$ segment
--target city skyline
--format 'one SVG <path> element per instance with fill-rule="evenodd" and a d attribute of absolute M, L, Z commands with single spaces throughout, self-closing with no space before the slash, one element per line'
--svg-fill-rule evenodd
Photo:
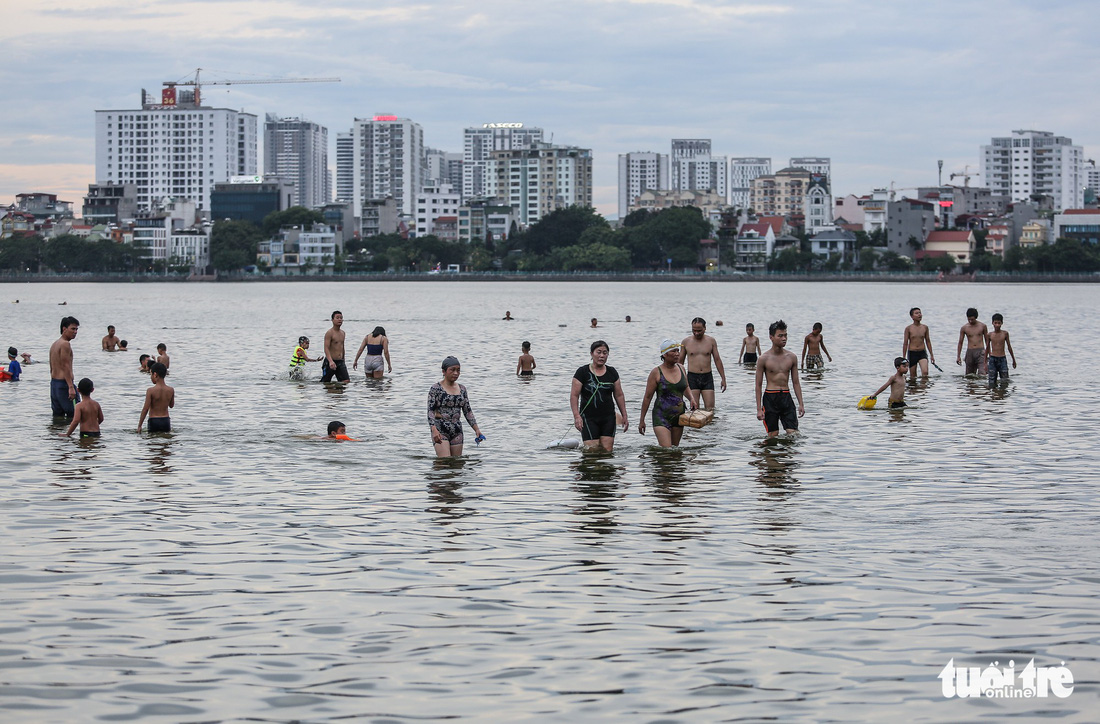
<path fill-rule="evenodd" d="M 811 7 L 683 0 L 612 0 L 515 6 L 497 2 L 394 4 L 331 3 L 322 8 L 294 0 L 274 4 L 218 3 L 214 25 L 206 2 L 67 0 L 46 9 L 28 6 L 6 8 L 4 38 L 10 56 L 2 77 L 9 102 L 0 111 L 0 200 L 8 202 L 18 193 L 42 191 L 77 203 L 95 180 L 95 109 L 138 107 L 141 87 L 155 94 L 163 81 L 181 79 L 200 65 L 205 79 L 340 76 L 343 83 L 204 87 L 205 105 L 309 119 L 330 129 L 329 166 L 335 171 L 335 136 L 357 118 L 392 112 L 422 125 L 425 146 L 461 153 L 464 128 L 495 122 L 519 122 L 545 129 L 546 140 L 593 150 L 594 206 L 609 217 L 617 213 L 618 154 L 640 151 L 666 152 L 671 138 L 711 138 L 715 156 L 783 158 L 821 153 L 833 159 L 833 195 L 858 194 L 895 182 L 898 188 L 928 185 L 936 180 L 936 160 L 944 159 L 944 173 L 977 173 L 981 145 L 1022 128 L 1071 137 L 1089 159 L 1100 157 L 1094 122 L 1100 101 L 1086 93 L 1099 52 L 1090 35 L 1092 7 L 1082 2 L 1058 2 L 1040 7 L 1025 2 L 891 6 L 836 0 Z M 94 70 L 73 79 L 75 67 Z"/>

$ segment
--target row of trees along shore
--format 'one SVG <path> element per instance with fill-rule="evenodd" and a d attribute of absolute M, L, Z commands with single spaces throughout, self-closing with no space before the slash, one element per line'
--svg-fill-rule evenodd
<path fill-rule="evenodd" d="M 592 208 L 575 206 L 552 212 L 523 232 L 513 227 L 505 239 L 487 239 L 459 244 L 430 235 L 406 239 L 395 233 L 345 241 L 343 252 L 332 259 L 336 273 L 433 270 L 437 265 L 459 264 L 473 271 L 504 271 L 619 272 L 698 268 L 700 240 L 717 236 L 722 260 L 733 260 L 735 227 L 714 232 L 699 209 L 692 207 L 634 211 L 615 229 Z M 0 240 L 0 271 L 24 273 L 187 273 L 191 269 L 174 259 L 155 261 L 143 258 L 143 250 L 109 240 L 89 241 L 75 235 L 61 235 L 48 240 L 36 235 L 18 235 Z M 883 235 L 857 232 L 857 255 L 822 258 L 810 253 L 809 237 L 801 234 L 799 244 L 785 248 L 766 260 L 768 271 L 793 273 L 817 271 L 949 271 L 955 267 L 952 258 L 924 258 L 918 268 L 906 257 L 886 249 Z M 985 252 L 985 231 L 976 231 L 977 245 L 968 271 L 1083 273 L 1100 271 L 1100 247 L 1071 239 L 1059 239 L 1051 244 L 1028 248 L 1012 247 L 1003 258 Z M 247 221 L 217 221 L 211 234 L 211 264 L 220 271 L 235 272 L 255 264 L 259 243 L 288 226 L 308 227 L 323 220 L 320 213 L 300 206 L 268 215 L 259 227 Z M 918 249 L 921 243 L 912 237 L 909 244 Z"/>

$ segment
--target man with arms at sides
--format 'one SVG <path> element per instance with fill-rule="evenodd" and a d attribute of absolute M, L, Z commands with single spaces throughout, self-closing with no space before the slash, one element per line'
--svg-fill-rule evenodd
<path fill-rule="evenodd" d="M 760 356 L 756 366 L 755 389 L 757 404 L 757 418 L 764 422 L 769 437 L 777 437 L 781 423 L 788 434 L 798 431 L 798 420 L 805 412 L 798 374 L 799 358 L 793 353 L 785 350 L 788 335 L 786 322 L 779 320 L 770 324 L 769 331 L 772 347 Z M 790 386 L 794 389 L 798 401 L 797 414 L 790 393 Z M 767 387 L 762 390 L 762 383 L 766 375 Z"/>

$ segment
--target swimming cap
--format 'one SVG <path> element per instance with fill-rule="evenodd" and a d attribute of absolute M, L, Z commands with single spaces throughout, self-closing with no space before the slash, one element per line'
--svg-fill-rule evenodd
<path fill-rule="evenodd" d="M 443 360 L 442 364 L 442 368 L 445 372 L 449 367 L 456 366 L 460 366 L 460 362 L 456 357 L 452 356 L 448 356 Z"/>
<path fill-rule="evenodd" d="M 660 351 L 661 357 L 671 351 L 679 349 L 680 345 L 679 343 L 671 339 L 666 338 L 661 342 Z"/>

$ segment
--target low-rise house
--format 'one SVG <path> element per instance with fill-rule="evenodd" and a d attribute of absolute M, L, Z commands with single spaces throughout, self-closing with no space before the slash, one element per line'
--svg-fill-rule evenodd
<path fill-rule="evenodd" d="M 968 265 L 973 253 L 975 238 L 973 232 L 968 230 L 954 231 L 944 231 L 940 230 L 931 232 L 926 239 L 923 249 L 917 255 L 917 259 L 936 256 L 949 255 L 955 259 L 957 265 L 962 266 Z"/>
<path fill-rule="evenodd" d="M 750 272 L 760 272 L 765 270 L 767 261 L 773 254 L 776 237 L 772 226 L 767 223 L 750 223 L 742 225 L 734 242 L 735 258 L 732 265 L 739 271 Z"/>

